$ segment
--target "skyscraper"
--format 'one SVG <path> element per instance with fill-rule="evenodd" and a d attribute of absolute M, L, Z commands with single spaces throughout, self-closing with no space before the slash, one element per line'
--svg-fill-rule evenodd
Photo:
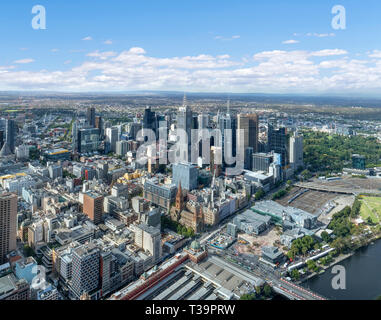
<path fill-rule="evenodd" d="M 72 125 L 72 149 L 73 153 L 75 153 L 79 151 L 78 131 L 78 122 L 79 121 L 75 120 Z"/>
<path fill-rule="evenodd" d="M 187 135 L 188 143 L 188 154 L 186 158 L 184 154 L 182 159 L 189 162 L 191 161 L 191 133 L 193 126 L 192 127 L 193 121 L 193 115 L 191 110 L 187 104 L 186 95 L 184 95 L 183 106 L 179 108 L 179 112 L 177 114 L 177 129 L 180 129 L 184 130 Z"/>
<path fill-rule="evenodd" d="M 101 116 L 96 116 L 95 119 L 95 127 L 99 129 L 101 132 L 103 128 L 103 121 Z"/>
<path fill-rule="evenodd" d="M 4 135 L 5 137 L 4 132 L 4 130 L 0 130 L 0 151 L 3 146 L 4 142 Z"/>
<path fill-rule="evenodd" d="M 301 135 L 296 131 L 292 137 L 290 139 L 290 163 L 293 165 L 294 169 L 298 169 L 298 167 L 303 166 L 303 136 Z"/>
<path fill-rule="evenodd" d="M 139 123 L 132 122 L 127 124 L 128 128 L 129 138 L 133 140 L 136 140 L 137 134 L 142 128 L 142 125 L 143 124 Z"/>
<path fill-rule="evenodd" d="M 87 110 L 87 122 L 91 127 L 95 127 L 95 108 L 93 107 L 88 107 Z"/>
<path fill-rule="evenodd" d="M 205 129 L 209 127 L 209 115 L 204 113 L 198 115 L 198 128 L 201 129 Z"/>
<path fill-rule="evenodd" d="M 77 141 L 78 147 L 78 152 L 81 153 L 93 152 L 98 150 L 100 143 L 100 134 L 99 129 L 95 128 L 84 128 L 78 130 L 78 137 Z"/>
<path fill-rule="evenodd" d="M 247 147 L 253 148 L 253 152 L 256 153 L 258 152 L 258 139 L 259 123 L 257 114 L 239 114 L 237 117 L 237 130 L 243 130 L 243 137 L 240 136 L 240 132 L 238 132 L 238 141 L 241 141 L 243 138 L 244 148 L 245 151 Z"/>
<path fill-rule="evenodd" d="M 236 154 L 236 141 L 237 121 L 236 117 L 231 115 L 229 106 L 230 102 L 228 101 L 226 114 L 221 114 L 223 115 L 218 114 L 217 121 L 217 129 L 219 129 L 221 133 L 222 151 L 222 161 L 223 166 L 233 165 L 233 163 L 228 163 L 224 160 L 227 160 L 225 156 L 225 151 L 226 149 L 230 157 L 234 157 Z M 229 133 L 224 130 L 231 130 L 231 137 L 229 137 L 230 133 Z M 225 134 L 228 133 L 228 136 Z"/>
<path fill-rule="evenodd" d="M 118 138 L 118 128 L 116 127 L 106 128 L 106 136 L 105 153 L 114 152 L 115 154 L 116 150 L 116 143 L 119 139 Z"/>
<path fill-rule="evenodd" d="M 6 255 L 11 251 L 16 250 L 17 219 L 17 195 L 12 193 L 4 193 L 0 195 L 0 264 L 5 263 Z"/>
<path fill-rule="evenodd" d="M 198 185 L 198 169 L 195 165 L 187 163 L 175 163 L 177 164 L 173 164 L 173 183 L 178 187 L 181 183 L 183 188 L 189 191 L 196 189 Z"/>
<path fill-rule="evenodd" d="M 15 149 L 15 144 L 16 128 L 14 120 L 8 119 L 6 121 L 6 131 L 5 129 L 6 135 L 6 142 L 8 145 L 12 153 L 14 153 Z"/>
<path fill-rule="evenodd" d="M 150 107 L 147 107 L 145 110 L 143 118 L 143 129 L 148 129 L 153 130 L 156 134 L 156 119 L 155 112 L 152 112 Z"/>
<path fill-rule="evenodd" d="M 275 124 L 271 119 L 268 124 L 268 151 L 273 151 L 276 153 L 281 155 L 281 166 L 284 167 L 286 166 L 288 162 L 287 155 L 287 137 L 286 128 L 282 127 L 282 128 L 275 129 Z"/>

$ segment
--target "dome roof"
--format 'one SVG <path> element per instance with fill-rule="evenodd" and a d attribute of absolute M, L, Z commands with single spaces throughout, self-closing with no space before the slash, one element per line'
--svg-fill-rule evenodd
<path fill-rule="evenodd" d="M 196 250 L 200 250 L 201 248 L 201 247 L 200 243 L 196 240 L 194 240 L 191 244 L 191 246 L 190 244 L 191 249 Z"/>

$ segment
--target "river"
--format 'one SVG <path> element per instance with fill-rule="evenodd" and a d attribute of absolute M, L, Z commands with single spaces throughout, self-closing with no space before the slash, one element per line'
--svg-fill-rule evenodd
<path fill-rule="evenodd" d="M 381 240 L 378 241 L 366 247 L 360 249 L 352 256 L 337 264 L 344 266 L 346 270 L 346 290 L 336 290 L 332 288 L 331 282 L 335 274 L 331 273 L 332 267 L 326 270 L 324 274 L 321 274 L 310 279 L 303 283 L 304 286 L 330 299 L 337 300 L 374 300 L 377 296 L 381 295 Z"/>

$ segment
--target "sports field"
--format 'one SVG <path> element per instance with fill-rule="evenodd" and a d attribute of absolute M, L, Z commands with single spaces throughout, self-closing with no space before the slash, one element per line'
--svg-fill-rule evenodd
<path fill-rule="evenodd" d="M 365 220 L 365 221 L 370 217 L 374 223 L 379 223 L 381 220 L 381 197 L 372 197 L 362 196 L 361 199 L 362 203 L 361 207 L 360 214 L 363 220 Z"/>

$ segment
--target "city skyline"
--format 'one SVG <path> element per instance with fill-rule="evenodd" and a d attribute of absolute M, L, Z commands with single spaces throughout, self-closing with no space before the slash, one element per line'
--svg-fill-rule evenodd
<path fill-rule="evenodd" d="M 246 307 L 250 314 L 262 301 L 266 312 L 279 301 L 381 300 L 381 112 L 381 44 L 379 40 L 381 5 L 380 1 L 322 0 L 307 4 L 300 0 L 238 0 L 179 1 L 169 0 L 86 0 L 65 2 L 42 0 L 38 3 L 20 0 L 0 2 L 2 49 L 0 53 L 0 302 L 13 300 L 52 301 L 125 301 L 127 308 L 145 317 L 182 318 L 197 315 L 239 318 Z M 284 315 L 290 310 L 282 305 L 278 310 Z"/>

